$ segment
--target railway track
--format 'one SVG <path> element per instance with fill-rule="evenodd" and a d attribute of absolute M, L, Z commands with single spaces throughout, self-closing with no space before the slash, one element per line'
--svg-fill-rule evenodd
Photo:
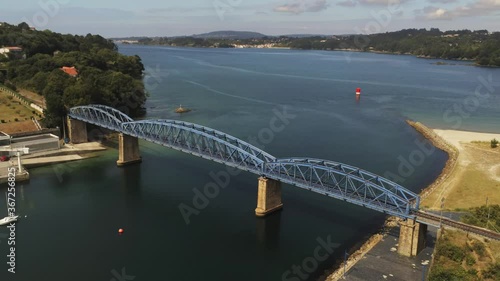
<path fill-rule="evenodd" d="M 440 222 L 444 225 L 454 228 L 486 237 L 491 239 L 500 240 L 500 233 L 495 232 L 487 229 L 475 226 L 452 220 L 448 218 L 433 214 L 424 212 L 423 211 L 419 211 L 414 214 L 417 216 L 417 220 L 425 223 L 426 221 L 439 226 Z"/>

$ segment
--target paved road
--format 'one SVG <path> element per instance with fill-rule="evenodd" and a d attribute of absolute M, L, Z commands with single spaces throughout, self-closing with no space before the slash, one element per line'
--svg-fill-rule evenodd
<path fill-rule="evenodd" d="M 416 257 L 409 258 L 398 255 L 396 250 L 399 236 L 399 226 L 391 230 L 389 234 L 358 262 L 346 275 L 346 280 L 353 281 L 382 281 L 386 280 L 399 281 L 415 281 L 422 280 L 424 266 L 427 274 L 429 265 L 423 266 L 422 263 L 426 264 L 426 261 L 430 263 L 433 250 L 436 238 L 437 229 L 430 226 L 427 238 L 427 247 Z"/>

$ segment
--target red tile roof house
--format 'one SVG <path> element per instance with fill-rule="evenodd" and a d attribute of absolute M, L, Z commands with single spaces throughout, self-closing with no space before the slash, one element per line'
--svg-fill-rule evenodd
<path fill-rule="evenodd" d="M 0 49 L 0 54 L 2 54 L 7 57 L 8 57 L 9 53 L 10 54 L 17 56 L 23 55 L 22 54 L 23 49 L 20 47 L 3 47 L 1 48 Z"/>
<path fill-rule="evenodd" d="M 74 67 L 67 67 L 65 66 L 60 69 L 65 72 L 67 74 L 73 77 L 74 77 L 78 76 L 78 70 Z"/>

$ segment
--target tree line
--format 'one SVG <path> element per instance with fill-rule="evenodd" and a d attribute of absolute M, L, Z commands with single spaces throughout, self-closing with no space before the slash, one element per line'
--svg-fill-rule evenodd
<path fill-rule="evenodd" d="M 0 82 L 13 88 L 18 87 L 27 89 L 43 95 L 46 100 L 45 118 L 42 120 L 45 126 L 50 127 L 60 126 L 62 118 L 70 107 L 95 103 L 111 106 L 121 110 L 133 117 L 144 115 L 144 105 L 147 96 L 142 79 L 144 67 L 139 56 L 126 56 L 118 53 L 117 47 L 113 42 L 98 35 L 89 34 L 85 36 L 59 34 L 48 30 L 40 31 L 32 30 L 25 22 L 18 25 L 1 24 L 0 29 L 0 46 L 18 46 L 23 48 L 25 58 L 7 58 L 1 55 L 0 64 Z M 60 70 L 63 66 L 75 67 L 79 73 L 75 78 Z"/>
<path fill-rule="evenodd" d="M 154 38 L 144 38 L 139 40 L 139 44 L 199 47 L 233 47 L 237 45 L 251 45 L 272 44 L 276 47 L 288 47 L 293 49 L 312 50 L 339 50 L 377 52 L 396 54 L 408 54 L 422 57 L 431 58 L 461 60 L 470 60 L 481 66 L 500 66 L 500 32 L 490 33 L 486 30 L 473 30 L 441 31 L 435 27 L 430 29 L 405 29 L 400 31 L 366 35 L 317 36 L 305 37 L 300 38 L 283 36 L 251 39 L 206 39 L 190 37 L 180 37 L 170 38 L 166 37 Z"/>

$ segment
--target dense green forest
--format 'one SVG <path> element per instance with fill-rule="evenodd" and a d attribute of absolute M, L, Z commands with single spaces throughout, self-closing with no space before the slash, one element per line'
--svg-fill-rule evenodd
<path fill-rule="evenodd" d="M 121 110 L 132 116 L 141 116 L 144 112 L 144 104 L 146 100 L 146 93 L 142 79 L 144 67 L 139 56 L 125 56 L 118 53 L 116 45 L 111 41 L 100 36 L 89 34 L 85 36 L 65 35 L 46 30 L 42 31 L 31 30 L 27 24 L 23 23 L 16 26 L 7 24 L 0 25 L 0 46 L 12 46 L 23 47 L 23 57 L 0 55 L 0 82 L 12 88 L 21 87 L 43 95 L 46 99 L 46 106 L 44 124 L 49 127 L 60 126 L 62 118 L 70 107 L 92 103 L 108 105 Z M 64 66 L 75 67 L 79 74 L 75 77 L 71 76 L 60 69 Z"/>
<path fill-rule="evenodd" d="M 288 47 L 293 49 L 314 50 L 341 50 L 378 52 L 396 54 L 408 54 L 420 57 L 475 61 L 476 65 L 487 66 L 500 66 L 500 32 L 490 33 L 486 30 L 472 31 L 468 30 L 450 31 L 443 32 L 438 29 L 407 29 L 395 32 L 391 32 L 369 35 L 318 36 L 298 38 L 285 36 L 238 40 L 239 39 L 204 39 L 191 37 L 161 38 L 144 38 L 139 40 L 139 44 L 147 44 L 196 47 L 232 47 L 240 45 L 255 46 L 265 44 L 271 44 L 275 47 Z"/>
<path fill-rule="evenodd" d="M 434 58 L 474 60 L 478 65 L 489 66 L 500 66 L 500 32 L 490 34 L 485 30 L 473 31 L 467 30 L 442 32 L 438 29 L 408 29 L 394 32 L 362 36 L 349 36 L 333 38 L 326 40 L 319 38 L 308 38 L 296 40 L 289 47 L 301 49 L 315 49 L 324 50 L 347 49 L 366 51 L 372 51 L 403 54 L 409 54 L 424 57 Z"/>

